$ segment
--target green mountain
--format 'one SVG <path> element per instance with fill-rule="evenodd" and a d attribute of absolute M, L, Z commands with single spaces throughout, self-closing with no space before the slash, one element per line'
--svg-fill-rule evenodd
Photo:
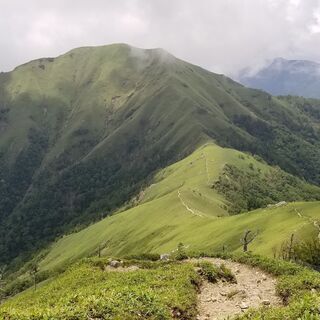
<path fill-rule="evenodd" d="M 0 294 L 13 294 L 28 289 L 1 303 L 0 315 L 6 319 L 59 319 L 74 318 L 79 319 L 91 317 L 106 319 L 195 319 L 198 312 L 199 290 L 206 291 L 200 285 L 202 281 L 190 261 L 153 262 L 140 259 L 156 258 L 158 253 L 170 253 L 172 259 L 177 253 L 177 249 L 183 241 L 183 249 L 196 256 L 217 254 L 238 259 L 242 263 L 250 263 L 276 275 L 290 275 L 289 279 L 282 276 L 277 279 L 277 290 L 280 298 L 287 300 L 293 290 L 295 298 L 286 309 L 271 309 L 272 314 L 265 319 L 295 318 L 306 310 L 311 310 L 315 303 L 316 295 L 302 304 L 304 292 L 310 293 L 310 288 L 318 288 L 319 274 L 280 260 L 273 260 L 250 255 L 238 255 L 242 245 L 239 240 L 246 229 L 259 231 L 257 238 L 250 246 L 250 250 L 265 256 L 281 255 L 282 245 L 293 235 L 304 240 L 309 235 L 320 233 L 316 222 L 320 219 L 319 202 L 274 203 L 282 199 L 320 198 L 319 187 L 312 186 L 286 173 L 278 168 L 269 166 L 259 158 L 231 149 L 220 147 L 211 143 L 204 145 L 182 160 L 159 171 L 153 178 L 150 185 L 118 212 L 80 231 L 63 237 L 42 252 L 15 274 L 7 277 Z M 253 205 L 252 198 L 269 200 L 267 207 L 249 212 L 230 216 L 228 211 L 235 203 Z M 119 269 L 111 268 L 109 261 L 113 255 L 125 261 Z M 36 290 L 29 272 L 33 265 L 37 265 Z M 235 190 L 238 197 L 230 203 L 226 198 L 230 195 L 230 190 Z M 261 273 L 255 269 L 249 268 L 260 282 Z M 240 264 L 236 264 L 233 271 L 237 270 L 237 278 Z M 236 188 L 239 182 L 242 186 L 241 192 Z M 242 175 L 234 180 L 233 173 Z M 202 266 L 208 267 L 208 263 L 202 261 Z M 271 308 L 263 308 L 261 312 L 266 312 Z M 78 261 L 87 256 L 92 258 Z M 212 274 L 217 278 L 221 273 Z M 226 180 L 232 184 L 222 183 Z M 141 260 L 130 260 L 137 257 Z"/>
<path fill-rule="evenodd" d="M 319 101 L 291 98 L 276 98 L 264 92 L 246 88 L 222 75 L 217 75 L 182 61 L 159 49 L 143 50 L 121 44 L 101 47 L 75 49 L 57 58 L 40 59 L 23 65 L 8 73 L 0 73 L 0 216 L 1 220 L 0 247 L 1 262 L 6 262 L 29 253 L 68 231 L 101 219 L 123 205 L 147 186 L 156 171 L 182 159 L 207 142 L 257 154 L 271 164 L 276 164 L 286 171 L 314 184 L 320 185 L 320 158 Z M 220 197 L 202 202 L 198 210 L 203 212 L 205 207 L 216 203 L 205 215 L 228 215 L 231 211 L 218 204 L 234 198 L 229 186 L 221 181 Z M 291 191 L 289 200 L 302 200 L 317 199 L 317 190 L 294 177 L 286 184 Z M 243 211 L 256 207 L 243 194 L 235 211 Z M 264 194 L 259 203 L 276 199 Z M 300 196 L 296 192 L 303 184 L 306 191 Z M 161 212 L 167 212 L 171 202 L 166 202 Z M 239 177 L 239 173 L 231 168 L 223 168 L 233 171 L 228 173 Z M 180 191 L 178 199 L 184 199 L 186 191 Z M 119 215 L 106 219 L 120 219 L 124 215 Z M 286 181 L 284 172 L 279 181 Z M 265 178 L 254 177 L 265 183 Z M 246 174 L 240 177 L 246 181 Z"/>
<path fill-rule="evenodd" d="M 225 176 L 223 170 L 226 166 L 233 166 L 246 173 L 255 173 L 259 186 L 264 180 L 276 175 L 277 170 L 257 160 L 253 157 L 231 149 L 226 149 L 210 144 L 200 148 L 184 159 L 158 172 L 150 185 L 132 201 L 133 208 L 124 208 L 118 213 L 108 217 L 80 231 L 63 237 L 53 244 L 43 253 L 38 256 L 40 271 L 50 271 L 60 269 L 86 256 L 96 255 L 100 245 L 103 255 L 118 256 L 137 255 L 143 253 L 165 253 L 174 251 L 181 242 L 192 251 L 220 252 L 224 244 L 230 252 L 243 250 L 239 240 L 246 229 L 259 230 L 259 237 L 252 245 L 253 252 L 272 257 L 275 250 L 279 251 L 282 244 L 293 233 L 300 237 L 317 232 L 313 222 L 320 218 L 320 201 L 300 202 L 310 196 L 309 200 L 320 200 L 320 188 L 311 186 L 283 173 L 287 178 L 276 176 L 277 182 L 269 185 L 263 190 L 243 185 L 244 191 L 249 191 L 254 198 L 265 197 L 271 206 L 231 216 L 227 210 L 231 203 L 213 185 L 221 176 Z M 245 197 L 245 193 L 238 193 L 239 203 L 245 201 L 250 204 L 250 199 Z M 278 206 L 272 205 L 284 200 L 292 201 L 294 199 L 301 201 Z"/>

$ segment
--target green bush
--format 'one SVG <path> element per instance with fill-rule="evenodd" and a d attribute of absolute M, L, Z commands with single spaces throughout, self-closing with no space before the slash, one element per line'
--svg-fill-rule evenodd
<path fill-rule="evenodd" d="M 218 271 L 216 266 L 209 262 L 204 261 L 198 263 L 198 267 L 200 268 L 200 275 L 204 277 L 210 282 L 214 283 L 218 281 L 219 280 Z"/>
<path fill-rule="evenodd" d="M 218 281 L 218 280 L 222 280 L 230 282 L 236 282 L 236 279 L 234 275 L 230 269 L 229 269 L 223 264 L 219 266 L 207 261 L 202 261 L 197 264 L 197 265 L 200 269 L 200 274 L 204 277 L 210 282 L 214 283 Z"/>
<path fill-rule="evenodd" d="M 286 275 L 279 277 L 277 284 L 277 292 L 283 299 L 285 303 L 291 298 L 296 296 L 300 296 L 304 293 L 309 292 L 312 290 L 320 292 L 320 278 L 319 274 L 313 271 L 309 270 L 305 270 L 293 275 Z"/>
<path fill-rule="evenodd" d="M 179 243 L 177 248 L 176 252 L 172 255 L 174 259 L 180 261 L 178 260 L 183 260 L 188 258 L 188 256 L 186 252 L 186 249 L 183 243 Z"/>
<path fill-rule="evenodd" d="M 228 282 L 236 283 L 237 281 L 235 276 L 229 268 L 228 268 L 223 264 L 221 264 L 220 267 L 219 272 L 220 270 L 221 278 L 222 278 L 226 280 Z"/>

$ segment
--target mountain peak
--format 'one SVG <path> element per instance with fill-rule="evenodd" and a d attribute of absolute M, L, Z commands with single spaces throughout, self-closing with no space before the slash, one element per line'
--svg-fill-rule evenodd
<path fill-rule="evenodd" d="M 243 84 L 250 87 L 264 90 L 275 95 L 296 95 L 311 98 L 320 98 L 320 65 L 319 63 L 307 60 L 290 60 L 280 57 L 273 60 L 266 66 L 259 70 L 254 72 L 247 68 L 242 73 L 239 78 L 239 81 Z"/>
<path fill-rule="evenodd" d="M 220 145 L 253 152 L 314 182 L 319 183 L 319 172 L 320 146 L 311 144 L 319 136 L 312 126 L 317 120 L 317 109 L 301 110 L 293 105 L 294 112 L 282 102 L 264 93 L 249 90 L 225 77 L 219 76 L 175 58 L 162 49 L 140 49 L 124 44 L 114 44 L 106 46 L 78 48 L 56 58 L 36 60 L 4 76 L 0 74 L 0 182 L 0 212 L 6 212 L 2 222 L 0 257 L 9 260 L 29 250 L 31 246 L 49 241 L 73 226 L 91 222 L 123 205 L 134 194 L 138 191 L 152 173 L 183 157 L 205 142 L 214 141 Z M 297 149 L 302 151 L 298 160 L 294 155 Z M 203 171 L 209 184 L 210 172 Z M 288 131 L 293 143 L 287 144 Z M 5 236 L 6 229 L 14 238 Z M 301 125 L 300 118 L 309 120 Z M 25 240 L 31 238 L 32 245 Z"/>
<path fill-rule="evenodd" d="M 278 57 L 273 60 L 269 66 L 271 67 L 294 68 L 301 68 L 300 72 L 305 72 L 307 68 L 309 72 L 313 70 L 311 69 L 318 69 L 320 68 L 320 64 L 319 63 L 308 60 L 298 60 L 292 59 L 294 60 L 285 59 L 281 57 Z M 295 70 L 298 71 L 300 70 Z"/>
<path fill-rule="evenodd" d="M 149 49 L 141 48 L 124 43 L 116 43 L 112 44 L 103 45 L 95 46 L 84 46 L 75 48 L 64 53 L 56 57 L 46 57 L 35 59 L 18 66 L 13 70 L 18 70 L 22 68 L 34 67 L 36 65 L 41 65 L 41 69 L 47 62 L 52 62 L 57 59 L 62 59 L 66 58 L 71 62 L 70 58 L 76 58 L 78 64 L 82 58 L 83 63 L 88 63 L 94 61 L 98 59 L 100 62 L 104 59 L 122 59 L 123 60 L 131 58 L 140 60 L 145 62 L 147 60 L 154 59 L 158 59 L 158 62 L 165 63 L 171 63 L 178 60 L 174 56 L 167 51 L 162 48 L 153 48 Z"/>

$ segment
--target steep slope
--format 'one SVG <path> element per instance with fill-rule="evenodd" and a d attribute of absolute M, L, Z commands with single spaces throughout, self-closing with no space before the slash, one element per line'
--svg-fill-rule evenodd
<path fill-rule="evenodd" d="M 221 148 L 215 145 L 210 144 L 200 148 L 191 155 L 161 171 L 156 175 L 152 184 L 139 195 L 138 199 L 133 199 L 134 207 L 104 219 L 79 232 L 65 236 L 53 244 L 39 264 L 41 271 L 52 270 L 62 267 L 86 255 L 97 254 L 98 247 L 102 248 L 102 255 L 125 255 L 152 252 L 160 253 L 169 252 L 176 249 L 179 242 L 183 242 L 191 250 L 199 250 L 220 251 L 225 244 L 229 251 L 240 250 L 241 244 L 239 240 L 246 229 L 259 230 L 259 238 L 251 245 L 254 252 L 272 255 L 275 248 L 279 248 L 283 241 L 289 238 L 292 232 L 296 233 L 309 231 L 316 232 L 314 225 L 306 218 L 315 219 L 320 219 L 320 202 L 291 203 L 281 207 L 266 208 L 237 215 L 229 216 L 227 211 L 228 201 L 211 186 L 219 178 L 226 164 L 235 166 L 244 172 L 260 172 L 263 176 L 274 172 L 272 168 L 250 156 L 234 150 Z M 320 188 L 312 187 L 302 182 L 289 184 L 282 180 L 282 189 L 289 190 L 292 185 L 298 194 L 302 194 L 306 188 L 311 199 L 320 199 Z M 296 210 L 303 213 L 304 219 L 297 214 Z M 275 189 L 269 189 L 269 194 L 275 193 Z"/>
<path fill-rule="evenodd" d="M 243 71 L 238 80 L 245 85 L 254 88 L 264 90 L 274 95 L 288 95 L 303 96 L 309 98 L 320 98 L 320 64 L 312 61 L 298 60 L 287 60 L 282 58 L 278 58 L 273 60 L 270 64 L 253 74 L 247 70 Z"/>
<path fill-rule="evenodd" d="M 0 205 L 1 230 L 0 237 L 0 260 L 7 261 L 36 249 L 76 226 L 82 226 L 109 214 L 126 202 L 144 186 L 153 172 L 185 157 L 206 141 L 214 141 L 220 145 L 253 152 L 288 171 L 320 185 L 320 155 L 319 118 L 297 104 L 275 98 L 263 92 L 246 88 L 221 75 L 217 75 L 177 59 L 160 49 L 142 50 L 125 45 L 112 45 L 103 47 L 76 49 L 57 58 L 40 59 L 19 67 L 12 72 L 0 75 L 0 190 L 1 194 Z M 318 102 L 302 100 L 302 104 L 308 103 L 317 113 L 319 109 Z"/>

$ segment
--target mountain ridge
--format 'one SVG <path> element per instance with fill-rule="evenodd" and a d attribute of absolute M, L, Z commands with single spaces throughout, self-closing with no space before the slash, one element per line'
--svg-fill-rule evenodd
<path fill-rule="evenodd" d="M 230 202 L 218 189 L 213 187 L 216 181 L 226 176 L 223 170 L 227 165 L 234 165 L 242 172 L 260 174 L 259 183 L 264 176 L 275 176 L 275 169 L 249 155 L 230 149 L 220 147 L 211 143 L 207 143 L 185 158 L 158 172 L 147 187 L 129 204 L 116 213 L 80 231 L 64 236 L 47 249 L 44 255 L 40 254 L 39 266 L 42 271 L 58 269 L 83 257 L 95 254 L 99 246 L 101 246 L 101 254 L 111 256 L 122 256 L 146 253 L 161 253 L 174 251 L 179 243 L 183 242 L 191 251 L 204 250 L 219 251 L 224 243 L 230 252 L 241 250 L 242 246 L 239 239 L 246 228 L 259 229 L 259 240 L 252 246 L 256 252 L 271 256 L 275 248 L 279 250 L 282 242 L 289 238 L 293 229 L 298 236 L 314 232 L 313 223 L 301 224 L 301 219 L 294 209 L 300 210 L 307 217 L 312 217 L 316 220 L 319 215 L 318 209 L 320 202 L 315 200 L 320 199 L 320 188 L 314 186 L 314 194 L 317 198 L 310 198 L 311 202 L 303 202 L 303 189 L 310 186 L 298 185 L 289 178 L 289 184 L 282 179 L 281 188 L 286 190 L 287 194 L 275 201 L 271 199 L 261 208 L 246 209 L 240 214 L 229 214 Z M 300 195 L 299 202 L 287 203 L 278 206 L 275 202 L 284 200 L 291 201 L 289 194 L 292 192 L 289 186 L 293 186 Z M 266 191 L 270 194 L 276 194 L 277 190 L 269 186 Z M 248 189 L 254 198 L 258 198 L 261 194 Z M 282 230 L 281 233 L 274 232 L 274 228 Z M 277 225 L 270 226 L 277 220 Z M 248 188 L 243 184 L 243 189 Z M 298 200 L 297 196 L 292 196 Z"/>
<path fill-rule="evenodd" d="M 158 51 L 134 49 L 134 55 L 128 45 L 112 45 L 94 48 L 76 49 L 53 60 L 36 60 L 10 73 L 0 75 L 0 168 L 1 192 L 4 196 L 0 204 L 0 216 L 2 224 L 0 254 L 9 260 L 43 246 L 56 237 L 79 225 L 85 225 L 111 213 L 139 192 L 150 176 L 156 171 L 184 158 L 204 142 L 213 141 L 220 145 L 259 154 L 270 163 L 277 164 L 288 171 L 316 184 L 320 184 L 319 159 L 319 102 L 311 100 L 290 100 L 276 98 L 264 92 L 248 89 L 222 75 L 217 75 L 173 57 Z"/>

